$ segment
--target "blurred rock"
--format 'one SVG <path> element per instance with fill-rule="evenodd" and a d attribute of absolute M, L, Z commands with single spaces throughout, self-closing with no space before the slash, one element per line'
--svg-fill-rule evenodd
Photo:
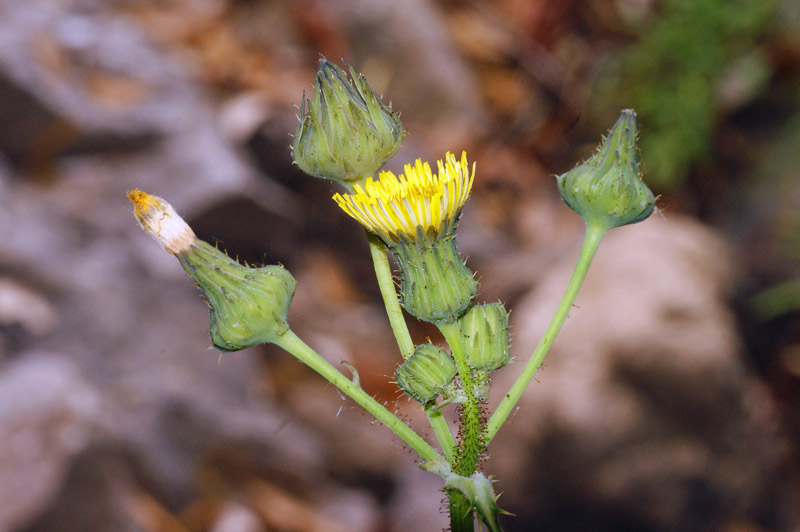
<path fill-rule="evenodd" d="M 9 279 L 0 278 L 0 326 L 7 326 L 17 324 L 24 328 L 26 332 L 35 335 L 43 335 L 53 331 L 58 318 L 54 309 L 44 296 Z"/>
<path fill-rule="evenodd" d="M 184 188 L 183 197 L 209 200 L 222 191 L 231 191 L 248 183 L 248 172 L 217 131 L 207 98 L 190 77 L 194 74 L 175 54 L 147 40 L 146 34 L 129 19 L 114 12 L 106 3 L 88 0 L 14 2 L 2 0 L 0 8 L 0 97 L 0 148 L 12 162 L 39 177 L 53 178 L 60 158 L 101 154 L 114 160 L 109 167 L 101 158 L 80 169 L 78 183 L 116 176 L 120 186 L 158 184 L 162 195 Z M 133 155 L 147 152 L 147 165 Z M 116 194 L 119 189 L 103 187 Z"/>
<path fill-rule="evenodd" d="M 224 507 L 219 517 L 216 522 L 210 530 L 210 532 L 262 532 L 264 529 L 263 525 L 257 515 L 249 508 L 243 505 L 234 503 L 230 503 Z"/>
<path fill-rule="evenodd" d="M 611 232 L 603 242 L 562 332 L 518 408 L 492 445 L 488 470 L 498 475 L 506 510 L 527 509 L 528 518 L 511 523 L 511 529 L 594 530 L 601 517 L 615 529 L 715 531 L 742 520 L 756 522 L 763 515 L 782 515 L 789 521 L 783 525 L 797 524 L 796 503 L 774 497 L 786 448 L 770 396 L 744 363 L 735 321 L 726 301 L 736 276 L 732 255 L 717 235 L 695 222 L 675 217 L 666 220 L 656 216 L 644 223 Z M 522 360 L 497 375 L 495 392 L 507 388 L 542 334 L 566 286 L 577 255 L 577 246 L 540 279 L 537 287 L 513 312 L 514 351 Z"/>
<path fill-rule="evenodd" d="M 112 424 L 97 390 L 88 383 L 78 367 L 61 354 L 27 352 L 0 368 L 0 488 L 0 530 L 11 530 L 26 522 L 59 491 L 70 461 L 97 439 L 107 434 Z"/>

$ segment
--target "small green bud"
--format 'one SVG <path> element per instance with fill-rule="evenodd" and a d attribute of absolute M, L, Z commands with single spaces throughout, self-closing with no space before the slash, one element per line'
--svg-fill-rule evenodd
<path fill-rule="evenodd" d="M 654 195 L 641 179 L 636 145 L 637 129 L 636 116 L 634 110 L 623 110 L 607 137 L 600 145 L 596 154 L 572 170 L 558 177 L 558 184 L 562 197 L 566 204 L 584 218 L 587 224 L 596 224 L 607 230 L 624 225 L 636 223 L 645 219 L 653 212 L 655 204 Z"/>
<path fill-rule="evenodd" d="M 450 234 L 434 239 L 423 233 L 420 225 L 415 241 L 400 239 L 399 243 L 391 248 L 398 260 L 402 273 L 400 289 L 401 295 L 401 303 L 408 313 L 421 320 L 432 322 L 440 321 L 453 322 L 469 306 L 476 295 L 478 284 L 473 274 L 466 266 L 458 251 L 454 235 Z"/>
<path fill-rule="evenodd" d="M 510 360 L 508 325 L 508 314 L 501 302 L 473 306 L 458 320 L 462 332 L 464 348 L 467 358 L 468 365 L 473 369 L 488 371 L 494 371 L 508 364 Z"/>
<path fill-rule="evenodd" d="M 457 371 L 454 361 L 445 351 L 434 345 L 428 343 L 417 346 L 413 354 L 398 367 L 395 372 L 395 377 L 398 385 L 402 391 L 422 404 L 426 404 L 432 401 L 446 389 L 456 376 Z"/>
<path fill-rule="evenodd" d="M 358 75 L 350 67 L 351 81 L 343 70 L 329 61 L 321 59 L 315 80 L 313 101 L 304 96 L 300 109 L 300 121 L 292 147 L 294 162 L 307 174 L 340 183 L 348 188 L 374 174 L 395 154 L 402 144 L 405 131 L 397 113 L 383 103 L 376 93 L 371 89 L 362 75 Z"/>
<path fill-rule="evenodd" d="M 254 268 L 242 265 L 213 246 L 197 239 L 187 250 L 177 256 L 183 268 L 195 281 L 210 307 L 210 334 L 214 346 L 221 351 L 235 351 L 262 343 L 271 342 L 288 331 L 287 314 L 295 289 L 296 282 L 290 273 L 283 266 L 275 265 Z"/>

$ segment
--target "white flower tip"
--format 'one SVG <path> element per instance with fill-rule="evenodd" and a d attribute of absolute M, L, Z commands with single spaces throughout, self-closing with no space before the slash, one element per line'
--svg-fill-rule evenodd
<path fill-rule="evenodd" d="M 175 255 L 185 252 L 196 240 L 195 234 L 186 222 L 181 218 L 170 204 L 158 196 L 154 196 L 138 190 L 130 190 L 127 195 L 134 205 L 134 214 L 142 229 L 157 240 L 162 247 L 168 252 Z"/>

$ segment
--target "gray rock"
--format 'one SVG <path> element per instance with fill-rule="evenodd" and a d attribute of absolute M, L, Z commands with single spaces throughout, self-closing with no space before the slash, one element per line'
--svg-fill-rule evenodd
<path fill-rule="evenodd" d="M 736 276 L 730 251 L 712 231 L 688 219 L 655 217 L 642 224 L 612 231 L 602 244 L 569 317 L 537 377 L 492 445 L 493 458 L 486 467 L 502 481 L 495 488 L 508 494 L 502 498 L 508 510 L 527 508 L 529 522 L 511 523 L 520 530 L 561 514 L 560 530 L 594 530 L 591 517 L 614 516 L 616 528 L 639 527 L 649 530 L 718 531 L 735 522 L 757 522 L 766 505 L 787 506 L 787 501 L 770 501 L 786 449 L 771 398 L 743 361 L 741 341 L 726 297 Z M 552 267 L 513 314 L 514 351 L 521 360 L 498 374 L 494 391 L 500 393 L 510 385 L 546 327 L 568 281 L 577 253 L 577 248 Z"/>

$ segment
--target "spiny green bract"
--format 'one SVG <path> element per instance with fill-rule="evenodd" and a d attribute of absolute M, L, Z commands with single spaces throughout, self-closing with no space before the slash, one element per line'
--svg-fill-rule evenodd
<path fill-rule="evenodd" d="M 454 234 L 436 239 L 424 234 L 419 227 L 417 237 L 414 241 L 401 240 L 400 244 L 391 247 L 398 261 L 402 273 L 400 286 L 401 302 L 406 311 L 418 319 L 431 322 L 453 322 L 466 310 L 476 296 L 478 285 L 473 273 L 468 269 L 458 251 Z"/>
<path fill-rule="evenodd" d="M 371 89 L 362 75 L 358 75 L 350 67 L 351 81 L 343 70 L 329 61 L 321 59 L 315 80 L 313 101 L 304 96 L 300 109 L 300 121 L 292 147 L 292 155 L 299 168 L 309 175 L 337 182 L 348 188 L 374 174 L 395 154 L 402 144 L 405 131 L 397 113 L 383 103 L 376 93 Z"/>
<path fill-rule="evenodd" d="M 464 349 L 468 364 L 473 369 L 487 371 L 494 371 L 508 364 L 510 360 L 508 325 L 508 313 L 500 302 L 473 306 L 458 320 L 462 332 Z"/>

